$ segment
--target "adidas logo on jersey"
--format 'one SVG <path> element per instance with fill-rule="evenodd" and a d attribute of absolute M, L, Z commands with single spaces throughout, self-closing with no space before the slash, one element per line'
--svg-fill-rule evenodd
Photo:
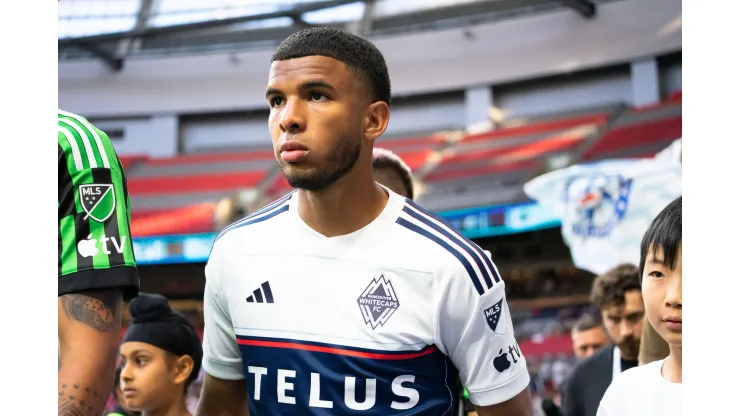
<path fill-rule="evenodd" d="M 252 295 L 248 296 L 245 300 L 249 303 L 274 303 L 272 292 L 268 280 L 267 282 L 262 283 L 261 287 L 254 290 Z"/>

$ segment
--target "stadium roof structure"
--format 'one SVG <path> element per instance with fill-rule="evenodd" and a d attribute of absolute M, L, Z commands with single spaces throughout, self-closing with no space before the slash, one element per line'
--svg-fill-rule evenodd
<path fill-rule="evenodd" d="M 60 60 L 78 59 L 95 57 L 102 60 L 114 71 L 122 70 L 125 59 L 148 56 L 271 48 L 294 31 L 314 25 L 340 26 L 366 36 L 378 36 L 397 33 L 455 27 L 463 28 L 475 24 L 529 14 L 570 8 L 585 18 L 596 17 L 597 4 L 617 0 L 307 0 L 59 0 L 58 50 Z"/>

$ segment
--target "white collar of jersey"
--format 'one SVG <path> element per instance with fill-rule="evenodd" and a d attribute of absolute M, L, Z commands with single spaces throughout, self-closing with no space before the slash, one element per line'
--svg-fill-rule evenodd
<path fill-rule="evenodd" d="M 376 228 L 390 222 L 395 222 L 400 215 L 405 202 L 405 198 L 395 193 L 386 187 L 379 184 L 388 194 L 389 198 L 383 210 L 377 218 L 363 228 L 348 234 L 332 237 L 327 237 L 314 230 L 305 223 L 298 213 L 299 197 L 295 196 L 289 200 L 289 215 L 295 219 L 302 232 L 320 241 L 333 243 L 345 247 L 369 230 Z"/>

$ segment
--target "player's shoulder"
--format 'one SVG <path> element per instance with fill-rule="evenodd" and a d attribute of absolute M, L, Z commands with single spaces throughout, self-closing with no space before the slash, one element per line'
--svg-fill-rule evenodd
<path fill-rule="evenodd" d="M 282 234 L 280 230 L 287 225 L 285 215 L 291 207 L 290 201 L 294 196 L 294 191 L 271 203 L 259 210 L 227 226 L 216 236 L 213 249 L 232 251 L 237 250 L 244 252 L 257 247 L 265 248 L 269 241 Z"/>
<path fill-rule="evenodd" d="M 96 127 L 88 120 L 84 116 L 58 109 L 57 113 L 58 129 L 58 137 L 67 132 L 74 134 L 96 136 L 103 140 L 108 140 L 107 135 L 101 130 Z"/>
<path fill-rule="evenodd" d="M 462 235 L 441 217 L 410 200 L 406 199 L 402 210 L 396 222 L 399 235 L 398 241 L 402 242 L 407 247 L 415 247 L 408 251 L 411 260 L 417 262 L 420 267 L 427 269 L 432 268 L 441 275 L 448 276 L 456 281 L 470 283 L 481 296 L 496 283 L 500 281 L 499 273 L 488 252 L 481 249 L 478 245 Z"/>

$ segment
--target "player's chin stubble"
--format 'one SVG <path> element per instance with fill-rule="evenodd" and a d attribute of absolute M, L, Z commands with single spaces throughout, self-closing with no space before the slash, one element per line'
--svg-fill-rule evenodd
<path fill-rule="evenodd" d="M 280 167 L 288 182 L 292 187 L 309 191 L 319 191 L 327 188 L 336 182 L 351 171 L 359 158 L 361 151 L 361 142 L 359 138 L 354 140 L 341 140 L 338 146 L 334 148 L 320 168 L 317 171 L 305 174 L 288 174 L 281 164 Z"/>

